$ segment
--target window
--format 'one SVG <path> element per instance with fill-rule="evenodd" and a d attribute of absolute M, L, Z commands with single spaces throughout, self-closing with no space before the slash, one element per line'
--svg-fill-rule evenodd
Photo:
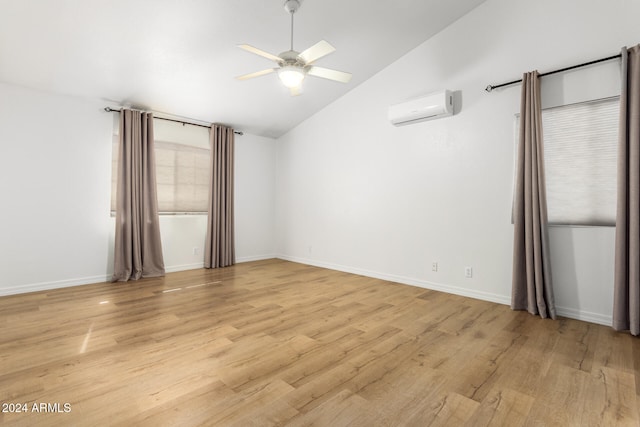
<path fill-rule="evenodd" d="M 154 119 L 154 132 L 158 205 L 159 214 L 198 214 L 207 213 L 210 172 L 209 171 L 210 154 L 208 129 L 201 127 L 185 125 L 158 119 Z M 115 213 L 116 203 L 116 183 L 119 142 L 118 130 L 116 126 L 113 139 L 112 176 L 112 187 L 111 210 Z"/>
<path fill-rule="evenodd" d="M 611 226 L 615 225 L 616 209 L 616 182 L 619 97 L 615 97 L 550 108 L 542 111 L 548 214 L 549 223 L 559 225 L 584 225 Z M 516 116 L 516 148 L 519 128 L 519 116 Z"/>

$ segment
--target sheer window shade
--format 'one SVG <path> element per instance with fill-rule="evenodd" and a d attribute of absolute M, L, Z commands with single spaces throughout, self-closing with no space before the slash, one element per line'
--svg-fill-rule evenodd
<path fill-rule="evenodd" d="M 614 226 L 616 214 L 616 176 L 619 97 L 610 98 L 551 108 L 542 111 L 548 214 L 549 225 L 569 225 Z M 516 115 L 516 129 L 519 129 L 519 117 Z"/>
<path fill-rule="evenodd" d="M 200 213 L 207 214 L 210 152 L 208 138 L 208 129 L 191 126 L 184 126 L 180 124 L 159 120 L 154 120 L 155 134 L 155 147 L 158 211 L 162 214 L 182 213 L 187 214 Z M 117 172 L 118 146 L 118 135 L 114 135 L 113 158 L 112 170 Z M 112 187 L 111 210 L 115 211 L 115 176 L 112 172 Z"/>

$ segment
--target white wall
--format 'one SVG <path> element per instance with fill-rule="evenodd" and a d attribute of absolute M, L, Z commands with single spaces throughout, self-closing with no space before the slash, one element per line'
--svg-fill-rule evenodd
<path fill-rule="evenodd" d="M 246 133 L 235 138 L 235 213 L 236 257 L 238 262 L 271 258 L 275 257 L 275 190 L 276 168 L 276 141 L 271 138 L 257 136 Z"/>
<path fill-rule="evenodd" d="M 25 290 L 101 281 L 105 279 L 108 271 L 109 235 L 112 227 L 109 213 L 110 193 L 110 173 L 112 116 L 99 110 L 103 106 L 99 102 L 52 95 L 0 83 L 0 194 L 3 200 L 0 215 L 0 294 L 16 293 Z"/>
<path fill-rule="evenodd" d="M 510 220 L 513 167 L 513 118 L 519 107 L 519 85 L 486 94 L 484 87 L 520 77 L 524 71 L 538 69 L 542 72 L 618 53 L 621 46 L 640 43 L 640 28 L 633 17 L 640 16 L 640 1 L 569 0 L 558 1 L 490 0 L 306 121 L 278 140 L 276 189 L 277 247 L 279 257 L 504 303 L 510 302 L 513 229 Z M 601 323 L 610 322 L 612 294 L 613 228 L 552 228 L 551 235 L 557 305 L 561 314 Z M 388 105 L 422 94 L 446 88 L 457 91 L 458 111 L 454 117 L 397 128 L 388 123 L 386 116 Z M 590 70 L 577 71 L 543 81 L 543 93 L 547 104 L 599 96 L 600 76 L 610 76 L 613 81 L 602 86 L 617 89 L 615 62 Z M 464 266 L 473 266 L 473 279 L 464 278 Z M 578 85 L 584 71 L 597 77 Z M 433 260 L 440 264 L 437 272 L 430 271 Z"/>
<path fill-rule="evenodd" d="M 0 83 L 0 196 L 2 200 L 0 215 L 0 295 L 4 295 L 109 280 L 111 276 L 114 223 L 110 215 L 112 114 L 102 112 L 105 102 L 51 94 Z M 274 215 L 275 143 L 273 139 L 244 134 L 236 139 L 236 252 L 238 261 L 271 257 L 274 253 Z M 160 218 L 165 264 L 168 271 L 202 267 L 206 218 L 202 216 L 169 216 Z M 193 248 L 198 248 L 198 255 L 193 255 Z"/>

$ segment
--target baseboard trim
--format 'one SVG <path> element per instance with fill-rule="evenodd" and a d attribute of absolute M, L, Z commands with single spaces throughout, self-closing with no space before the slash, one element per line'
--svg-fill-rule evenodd
<path fill-rule="evenodd" d="M 505 305 L 510 305 L 511 299 L 509 295 L 502 295 L 484 292 L 475 291 L 450 285 L 432 282 L 408 277 L 388 274 L 370 270 L 302 258 L 279 254 L 277 258 L 285 260 L 359 275 L 423 288 L 481 300 L 493 302 Z M 612 322 L 612 317 L 610 316 L 563 307 L 556 307 L 556 311 L 558 315 L 569 318 L 607 326 L 611 326 Z"/>
<path fill-rule="evenodd" d="M 262 255 L 258 255 L 252 256 L 240 257 L 236 259 L 236 263 L 242 263 L 256 261 L 260 261 L 264 260 L 277 258 L 277 254 L 266 254 Z"/>
<path fill-rule="evenodd" d="M 557 315 L 569 318 L 607 326 L 612 326 L 612 316 L 603 315 L 598 313 L 588 312 L 565 307 L 560 307 L 556 306 L 556 311 Z"/>
<path fill-rule="evenodd" d="M 44 282 L 14 286 L 5 288 L 0 288 L 0 296 L 6 296 L 27 293 L 45 291 L 55 289 L 77 286 L 91 284 L 107 282 L 111 280 L 111 275 L 101 275 L 99 276 L 92 276 L 83 278 L 79 278 L 56 281 Z"/>
<path fill-rule="evenodd" d="M 424 288 L 477 299 L 508 305 L 510 304 L 510 297 L 502 295 L 485 292 L 475 291 L 450 285 L 439 283 L 403 276 L 395 275 L 364 269 L 337 264 L 324 262 L 297 257 L 293 257 L 280 254 L 277 258 L 289 261 L 345 272 L 408 285 Z"/>
<path fill-rule="evenodd" d="M 236 258 L 236 263 L 241 263 L 271 259 L 275 258 L 298 263 L 379 279 L 462 296 L 507 305 L 511 305 L 509 296 L 471 290 L 450 285 L 432 282 L 403 276 L 395 275 L 354 267 L 280 254 L 266 254 Z M 111 280 L 111 275 L 99 275 L 88 277 L 21 285 L 4 288 L 0 288 L 0 296 L 7 296 L 26 293 L 37 292 L 69 287 L 108 282 Z M 611 326 L 613 316 L 556 306 L 556 311 L 558 315 L 569 318 L 607 326 Z M 169 273 L 204 268 L 204 262 L 165 267 L 165 271 Z"/>
<path fill-rule="evenodd" d="M 204 262 L 199 262 L 201 263 L 186 264 L 182 265 L 170 266 L 165 266 L 165 273 L 170 273 L 189 270 L 204 268 Z"/>
<path fill-rule="evenodd" d="M 44 282 L 7 287 L 0 287 L 0 296 L 5 296 L 44 291 L 62 288 L 108 282 L 111 281 L 111 274 L 101 275 L 55 281 Z M 169 266 L 165 266 L 165 272 L 170 273 L 204 268 L 204 262 L 197 263 Z M 241 257 L 236 260 L 237 263 L 249 262 L 276 258 L 276 254 L 270 254 L 266 255 L 261 255 Z"/>

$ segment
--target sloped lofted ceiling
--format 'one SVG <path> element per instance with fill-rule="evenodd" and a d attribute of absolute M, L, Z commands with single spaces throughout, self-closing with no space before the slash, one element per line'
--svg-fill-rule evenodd
<path fill-rule="evenodd" d="M 283 8 L 284 0 L 54 0 L 0 0 L 0 81 L 56 93 L 100 99 L 209 122 L 225 123 L 245 132 L 272 137 L 278 137 L 361 83 L 471 10 L 485 0 L 304 0 L 300 9 L 295 15 L 294 49 L 301 51 L 324 38 L 338 49 L 316 63 L 320 66 L 351 72 L 353 77 L 350 83 L 344 84 L 311 77 L 304 79 L 302 96 L 292 97 L 273 74 L 239 82 L 234 77 L 274 66 L 269 60 L 238 49 L 236 45 L 246 43 L 276 55 L 290 48 L 290 16 Z"/>

